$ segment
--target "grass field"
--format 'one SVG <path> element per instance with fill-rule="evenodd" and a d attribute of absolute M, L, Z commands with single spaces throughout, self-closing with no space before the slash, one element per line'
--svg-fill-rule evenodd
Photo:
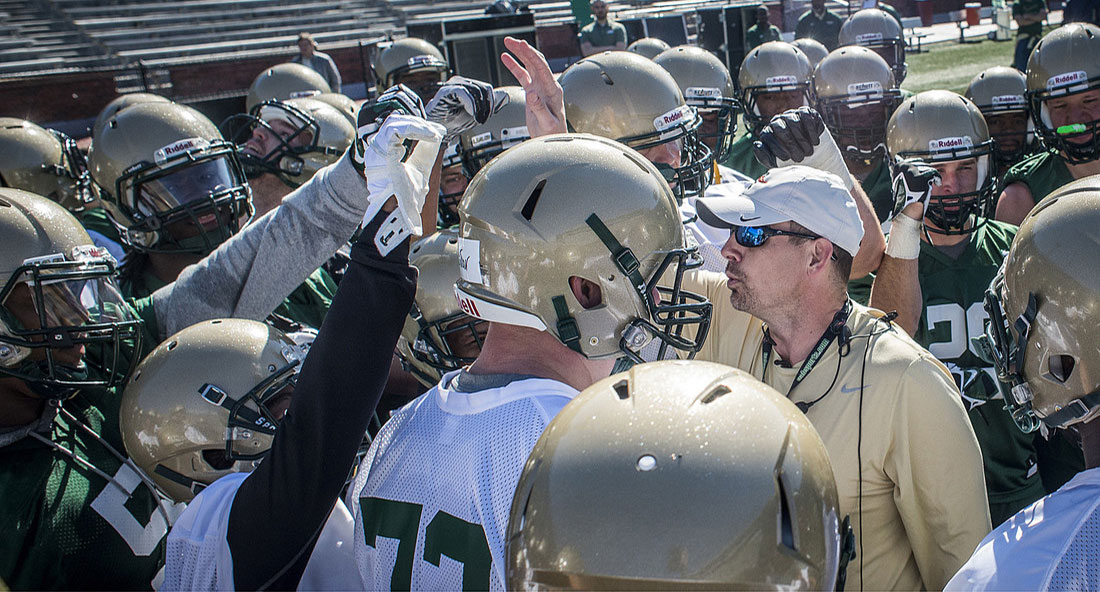
<path fill-rule="evenodd" d="M 955 42 L 934 44 L 929 46 L 926 52 L 907 55 L 908 74 L 901 88 L 915 92 L 937 89 L 944 89 L 963 94 L 970 81 L 975 75 L 988 68 L 995 66 L 1011 66 L 1015 47 L 1015 36 L 1011 40 L 998 42 L 987 40 L 976 43 L 959 44 Z M 1047 28 L 1044 33 L 1052 29 Z"/>

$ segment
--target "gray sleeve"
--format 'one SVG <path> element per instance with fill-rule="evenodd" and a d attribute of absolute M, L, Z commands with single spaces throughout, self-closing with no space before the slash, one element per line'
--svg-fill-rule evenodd
<path fill-rule="evenodd" d="M 161 339 L 197 322 L 215 318 L 239 318 L 262 320 L 291 292 L 350 238 L 361 221 L 367 205 L 366 181 L 352 166 L 349 155 L 345 154 L 338 162 L 321 170 L 308 182 L 287 196 L 280 206 L 254 221 L 201 261 L 184 269 L 176 281 L 153 293 L 153 303 Z"/>
<path fill-rule="evenodd" d="M 333 92 L 337 93 L 341 93 L 342 81 L 341 76 L 337 67 L 332 57 L 326 56 L 330 72 L 328 81 Z"/>

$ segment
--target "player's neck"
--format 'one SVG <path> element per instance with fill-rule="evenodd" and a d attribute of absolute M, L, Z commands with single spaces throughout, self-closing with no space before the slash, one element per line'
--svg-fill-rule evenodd
<path fill-rule="evenodd" d="M 774 353 L 791 365 L 801 364 L 811 353 L 839 310 L 844 306 L 846 296 L 833 296 L 826 298 L 808 298 L 798 302 L 797 308 L 783 314 L 775 315 L 775 319 L 766 319 L 769 334 L 774 343 Z"/>
<path fill-rule="evenodd" d="M 28 385 L 24 381 L 14 378 L 6 377 L 0 379 L 0 422 L 0 429 L 26 426 L 41 417 L 45 406 L 45 400 L 33 394 Z"/>
<path fill-rule="evenodd" d="M 1071 164 L 1066 161 L 1066 166 L 1074 178 L 1075 179 L 1080 179 L 1087 176 L 1100 174 L 1100 159 L 1080 164 Z"/>
<path fill-rule="evenodd" d="M 283 198 L 294 190 L 275 175 L 270 173 L 265 173 L 251 180 L 250 184 L 253 190 L 253 205 L 255 209 L 253 219 L 257 219 L 280 205 Z"/>
<path fill-rule="evenodd" d="M 579 390 L 586 388 L 596 381 L 610 374 L 615 360 L 590 360 L 560 343 L 551 333 L 528 328 L 491 323 L 481 351 L 476 361 L 467 370 L 472 374 L 521 374 L 556 380 Z"/>
<path fill-rule="evenodd" d="M 176 280 L 184 268 L 200 261 L 203 257 L 199 255 L 191 253 L 149 253 L 149 264 L 152 271 L 153 275 L 165 283 L 170 283 Z"/>

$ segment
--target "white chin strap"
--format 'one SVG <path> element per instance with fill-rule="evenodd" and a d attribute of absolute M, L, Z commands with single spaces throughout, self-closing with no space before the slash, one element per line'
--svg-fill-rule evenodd
<path fill-rule="evenodd" d="M 977 175 L 976 184 L 974 191 L 980 190 L 984 181 L 989 173 L 989 156 L 987 155 L 977 156 Z"/>

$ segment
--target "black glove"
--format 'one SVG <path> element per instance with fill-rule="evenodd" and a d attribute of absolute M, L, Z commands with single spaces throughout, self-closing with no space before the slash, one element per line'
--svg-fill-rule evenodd
<path fill-rule="evenodd" d="M 489 83 L 459 76 L 455 76 L 446 81 L 429 102 L 426 108 L 428 120 L 444 125 L 447 129 L 447 134 L 444 139 L 445 144 L 455 137 L 478 124 L 482 124 L 508 102 L 508 95 L 504 91 L 496 90 Z"/>
<path fill-rule="evenodd" d="M 753 142 L 755 158 L 768 169 L 790 164 L 801 163 L 814 153 L 825 127 L 823 120 L 816 111 L 808 107 L 801 108 L 786 111 L 772 118 L 770 122 L 761 129 L 757 140 Z"/>
<path fill-rule="evenodd" d="M 891 166 L 892 185 L 894 197 L 894 206 L 890 218 L 892 219 L 901 213 L 908 205 L 918 202 L 923 204 L 921 219 L 926 211 L 933 184 L 940 185 L 940 175 L 936 169 L 918 159 L 906 159 L 898 156 Z"/>

